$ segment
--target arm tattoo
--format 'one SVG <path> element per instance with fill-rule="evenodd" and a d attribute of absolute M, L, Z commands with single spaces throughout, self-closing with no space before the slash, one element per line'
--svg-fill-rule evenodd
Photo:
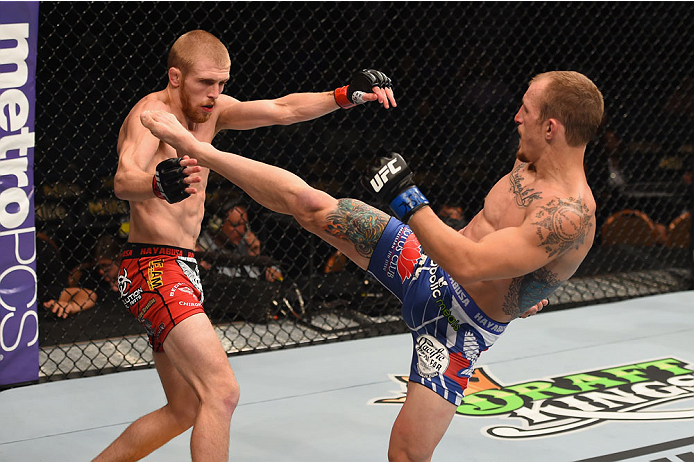
<path fill-rule="evenodd" d="M 545 298 L 546 298 L 564 282 L 558 279 L 558 275 L 544 268 L 540 268 L 532 273 L 519 277 L 513 279 L 506 294 L 502 308 L 505 314 L 518 317 Z"/>
<path fill-rule="evenodd" d="M 325 232 L 338 238 L 352 242 L 360 256 L 370 258 L 390 218 L 387 214 L 364 203 L 353 199 L 339 199 L 337 208 L 329 214 L 323 228 Z"/>
<path fill-rule="evenodd" d="M 535 192 L 535 190 L 530 188 L 525 189 L 522 183 L 524 179 L 520 174 L 521 169 L 527 164 L 523 163 L 517 166 L 511 173 L 509 177 L 511 185 L 510 190 L 514 195 L 516 203 L 519 207 L 527 207 L 531 204 L 533 200 L 541 198 L 541 192 Z"/>
<path fill-rule="evenodd" d="M 586 205 L 582 203 L 580 196 L 578 199 L 570 198 L 565 201 L 559 198 L 550 200 L 546 205 L 541 206 L 536 215 L 537 221 L 531 224 L 537 225 L 537 233 L 542 241 L 540 245 L 544 247 L 549 257 L 562 254 L 573 247 L 578 248 L 584 241 L 589 231 L 592 227 L 590 211 Z"/>

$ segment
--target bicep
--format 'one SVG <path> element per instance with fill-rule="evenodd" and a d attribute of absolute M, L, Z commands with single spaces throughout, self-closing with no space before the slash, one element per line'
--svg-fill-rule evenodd
<path fill-rule="evenodd" d="M 593 216 L 590 210 L 581 200 L 569 198 L 565 200 L 554 197 L 535 204 L 528 210 L 525 220 L 520 226 L 505 228 L 491 233 L 479 240 L 474 261 L 478 262 L 488 272 L 483 279 L 511 278 L 529 274 L 571 251 L 592 243 L 593 227 Z"/>
<path fill-rule="evenodd" d="M 139 114 L 132 114 L 125 123 L 118 149 L 119 158 L 118 171 L 134 169 L 146 171 L 148 166 L 158 149 L 160 142 L 149 130 L 144 127 L 140 121 Z"/>
<path fill-rule="evenodd" d="M 228 96 L 222 103 L 222 107 L 217 124 L 217 131 L 229 129 L 236 130 L 245 130 L 278 124 L 281 119 L 281 108 L 272 100 L 240 101 Z"/>
<path fill-rule="evenodd" d="M 479 242 L 473 244 L 469 256 L 475 267 L 476 280 L 490 280 L 511 278 L 521 276 L 532 272 L 546 265 L 553 257 L 542 244 L 542 240 L 535 225 L 527 221 L 520 226 L 505 228 L 491 233 L 482 238 Z"/>
<path fill-rule="evenodd" d="M 541 241 L 532 220 L 527 219 L 520 226 L 504 228 L 487 234 L 478 240 L 470 239 L 443 223 L 431 209 L 424 209 L 413 216 L 409 223 L 423 247 L 425 252 L 429 256 L 457 281 L 463 284 L 486 280 L 504 279 L 524 275 L 545 265 L 550 260 L 541 245 Z"/>

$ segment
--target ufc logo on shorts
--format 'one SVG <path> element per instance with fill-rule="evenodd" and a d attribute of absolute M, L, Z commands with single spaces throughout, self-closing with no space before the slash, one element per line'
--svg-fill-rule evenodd
<path fill-rule="evenodd" d="M 389 174 L 393 175 L 399 172 L 403 168 L 399 166 L 395 167 L 393 165 L 397 163 L 397 159 L 393 159 L 381 168 L 375 176 L 370 180 L 370 184 L 375 192 L 378 193 L 387 182 Z"/>

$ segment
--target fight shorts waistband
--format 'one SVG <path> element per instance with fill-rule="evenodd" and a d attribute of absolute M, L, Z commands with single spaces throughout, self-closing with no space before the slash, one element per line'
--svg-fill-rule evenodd
<path fill-rule="evenodd" d="M 121 255 L 123 259 L 159 256 L 184 257 L 191 258 L 195 257 L 194 251 L 187 249 L 172 246 L 148 244 L 128 243 Z"/>
<path fill-rule="evenodd" d="M 501 335 L 509 324 L 496 321 L 490 318 L 479 308 L 475 302 L 464 289 L 447 274 L 445 274 L 446 280 L 451 290 L 452 294 L 458 302 L 469 319 L 468 321 L 480 329 L 496 336 Z"/>

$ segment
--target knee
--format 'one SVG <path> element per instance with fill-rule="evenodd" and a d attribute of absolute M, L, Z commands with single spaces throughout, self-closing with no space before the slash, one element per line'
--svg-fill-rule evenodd
<path fill-rule="evenodd" d="M 407 454 L 402 451 L 401 450 L 390 447 L 388 451 L 388 461 L 391 462 L 409 462 L 409 458 L 407 458 Z"/>
<path fill-rule="evenodd" d="M 231 374 L 230 376 L 223 380 L 216 381 L 208 391 L 202 401 L 203 405 L 212 406 L 220 412 L 230 417 L 237 406 L 240 398 L 240 388 L 237 382 Z"/>
<path fill-rule="evenodd" d="M 388 462 L 430 462 L 433 451 L 429 452 L 418 443 L 417 439 L 406 433 L 402 433 L 402 428 L 399 427 L 399 422 L 396 421 L 390 439 L 388 451 Z"/>
<path fill-rule="evenodd" d="M 406 447 L 399 443 L 396 433 L 396 428 L 394 428 L 392 433 L 388 450 L 388 462 L 409 462 L 409 456 L 408 458 Z"/>
<path fill-rule="evenodd" d="M 388 462 L 427 462 L 431 460 L 429 457 L 423 456 L 425 457 L 415 455 L 410 453 L 406 450 L 399 448 L 396 449 L 391 447 L 388 451 Z"/>
<path fill-rule="evenodd" d="M 337 201 L 325 192 L 310 187 L 304 189 L 297 194 L 295 199 L 296 203 L 292 213 L 294 217 L 302 226 L 310 231 L 314 231 L 323 227 L 325 218 L 325 214 L 336 207 Z"/>
<path fill-rule="evenodd" d="M 240 388 L 237 382 L 233 380 L 225 386 L 225 391 L 222 395 L 222 402 L 224 407 L 229 413 L 229 414 L 233 413 L 239 402 L 240 396 Z"/>
<path fill-rule="evenodd" d="M 392 444 L 388 449 L 388 462 L 403 462 L 409 459 L 405 459 L 406 455 L 403 451 L 399 450 L 401 449 L 396 449 L 392 447 Z"/>

